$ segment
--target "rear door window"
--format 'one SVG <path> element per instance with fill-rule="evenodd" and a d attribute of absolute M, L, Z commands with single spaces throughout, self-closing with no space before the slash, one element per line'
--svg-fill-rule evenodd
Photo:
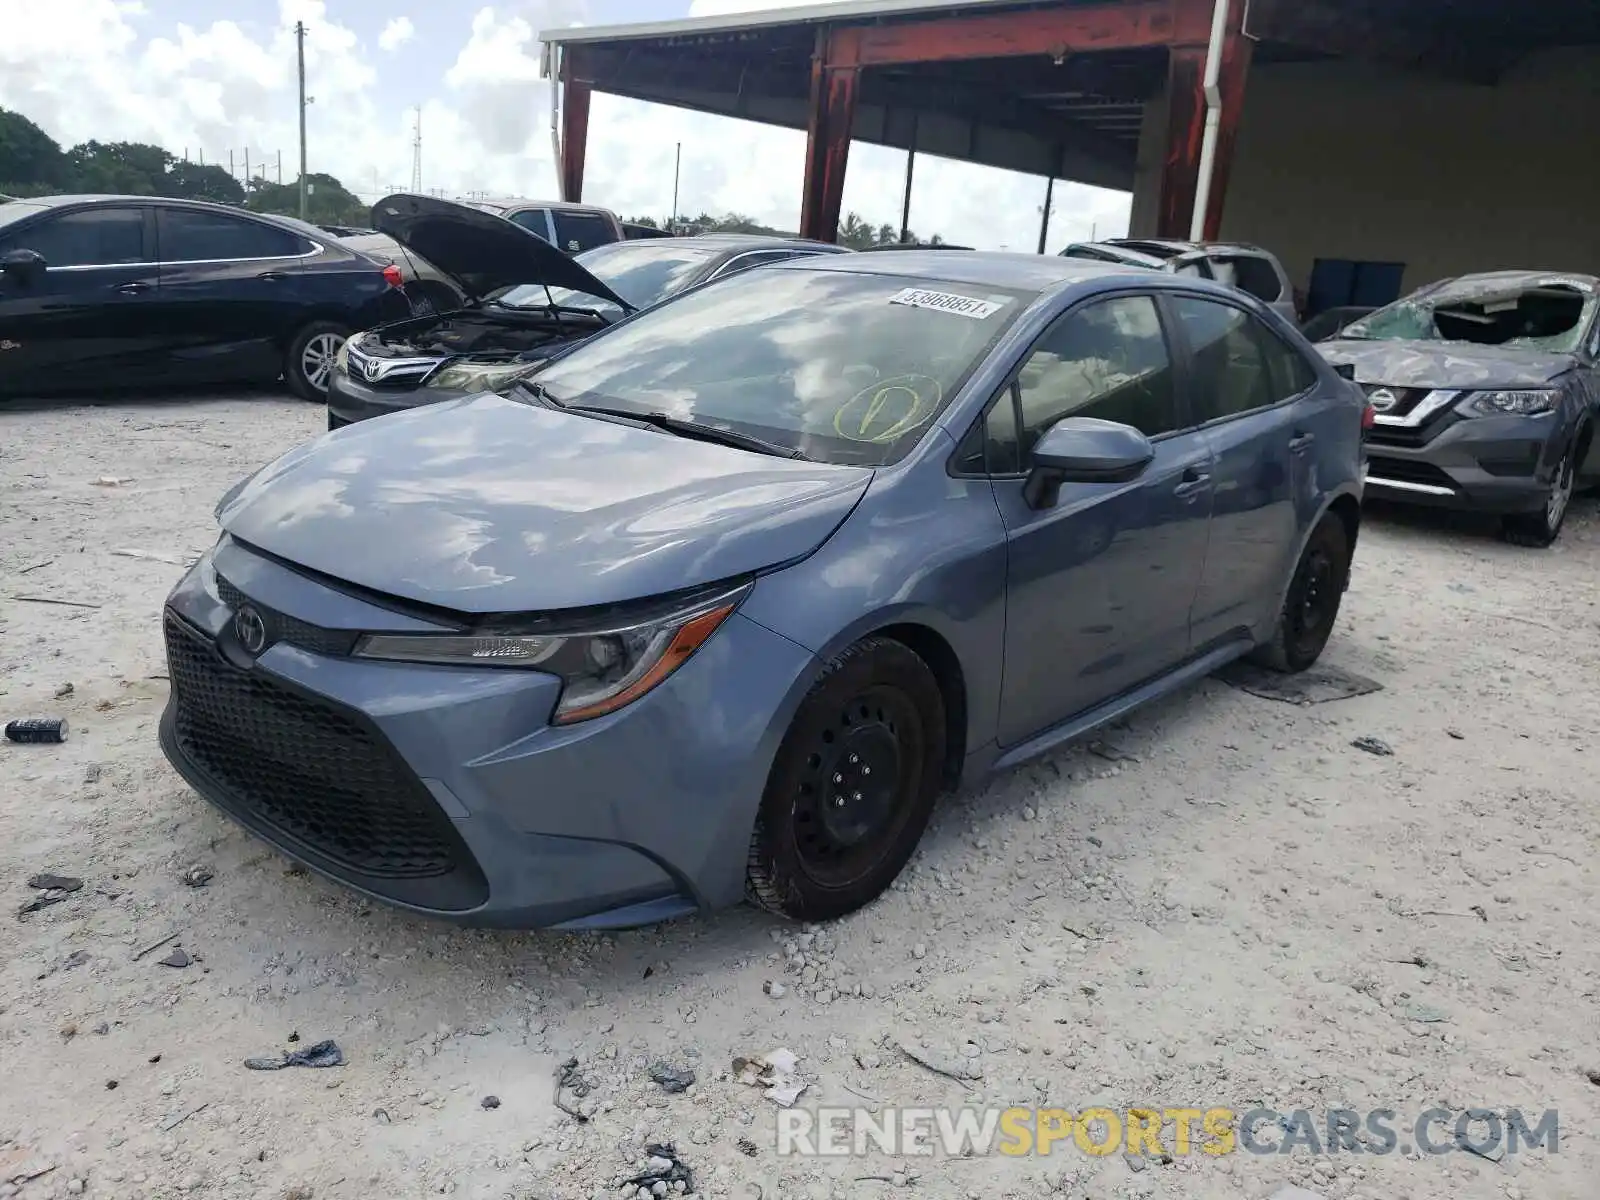
<path fill-rule="evenodd" d="M 0 252 L 21 249 L 33 250 L 44 257 L 47 267 L 107 266 L 131 264 L 152 261 L 144 246 L 144 212 L 142 208 L 105 206 L 72 212 L 37 223 L 0 241 Z"/>
<path fill-rule="evenodd" d="M 549 241 L 550 233 L 548 211 L 543 209 L 529 209 L 514 213 L 508 218 L 514 223 L 534 233 L 544 240 Z"/>
<path fill-rule="evenodd" d="M 553 214 L 558 247 L 568 254 L 576 253 L 616 241 L 616 233 L 610 221 L 598 213 L 569 210 L 555 210 Z"/>
<path fill-rule="evenodd" d="M 157 212 L 159 253 L 161 261 L 168 263 L 227 261 L 294 257 L 310 252 L 314 247 L 308 239 L 278 227 L 228 214 L 199 210 L 161 208 Z"/>
<path fill-rule="evenodd" d="M 1192 386 L 1196 419 L 1205 423 L 1265 408 L 1305 390 L 1315 382 L 1315 373 L 1298 355 L 1285 359 L 1291 351 L 1252 315 L 1231 305 L 1189 296 L 1173 297 L 1172 307 L 1185 334 L 1193 357 Z"/>
<path fill-rule="evenodd" d="M 1254 255 L 1237 255 L 1213 260 L 1218 272 L 1219 279 L 1267 303 L 1277 302 L 1282 296 L 1282 283 L 1273 265 L 1267 259 Z"/>

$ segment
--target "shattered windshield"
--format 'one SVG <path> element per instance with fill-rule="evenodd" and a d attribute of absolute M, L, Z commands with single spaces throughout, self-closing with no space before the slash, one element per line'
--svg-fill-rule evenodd
<path fill-rule="evenodd" d="M 1351 324 L 1339 335 L 1346 339 L 1446 341 L 1519 348 L 1569 354 L 1578 349 L 1600 306 L 1600 293 L 1585 280 L 1554 277 L 1507 280 L 1490 277 L 1468 277 L 1414 293 Z"/>

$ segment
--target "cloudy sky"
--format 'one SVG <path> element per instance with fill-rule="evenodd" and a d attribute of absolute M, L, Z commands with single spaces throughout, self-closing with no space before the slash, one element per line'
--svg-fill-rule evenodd
<path fill-rule="evenodd" d="M 558 195 L 549 134 L 549 86 L 538 78 L 539 31 L 563 25 L 604 25 L 771 7 L 796 0 L 510 0 L 485 6 L 424 0 L 0 0 L 0 106 L 24 112 L 64 145 L 90 139 L 154 141 L 173 152 L 234 165 L 242 179 L 245 153 L 274 173 L 281 150 L 285 180 L 293 177 L 297 155 L 294 22 L 307 25 L 308 159 L 310 170 L 330 172 L 367 200 L 411 182 L 413 110 L 421 105 L 424 188 L 548 197 Z M 683 144 L 680 209 L 742 212 L 789 229 L 798 225 L 804 134 L 595 94 L 584 197 L 624 213 L 665 215 L 671 208 L 674 144 Z M 923 156 L 916 167 L 911 224 L 917 231 L 987 248 L 1034 249 L 1043 195 L 1043 180 Z M 904 153 L 857 143 L 851 151 L 844 204 L 874 223 L 899 222 Z M 1129 199 L 1122 193 L 1057 184 L 1050 249 L 1096 230 L 1101 237 L 1125 233 Z"/>

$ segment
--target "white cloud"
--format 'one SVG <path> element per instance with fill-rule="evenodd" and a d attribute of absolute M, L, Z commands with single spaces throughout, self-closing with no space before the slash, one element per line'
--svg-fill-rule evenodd
<path fill-rule="evenodd" d="M 415 29 L 411 20 L 404 15 L 389 20 L 378 37 L 379 48 L 386 52 L 392 52 L 414 39 Z"/>
<path fill-rule="evenodd" d="M 371 200 L 412 178 L 412 106 L 422 105 L 423 186 L 456 195 L 469 191 L 553 197 L 558 189 L 550 135 L 550 82 L 540 79 L 538 30 L 592 21 L 588 0 L 510 0 L 510 6 L 483 6 L 462 22 L 460 49 L 438 76 L 412 75 L 398 98 L 383 96 L 369 43 L 330 15 L 324 0 L 279 0 L 274 22 L 264 27 L 223 19 L 204 26 L 165 22 L 128 0 L 57 0 L 9 20 L 0 47 L 0 105 L 24 112 L 65 145 L 89 139 L 146 141 L 211 162 L 233 162 L 241 178 L 247 149 L 253 169 L 275 178 L 280 151 L 285 182 L 293 178 L 298 156 L 293 23 L 307 23 L 308 168 L 335 174 L 355 193 Z M 802 133 L 596 94 L 592 108 L 585 197 L 628 214 L 669 215 L 675 146 L 683 144 L 679 211 L 742 212 L 779 227 L 798 227 L 804 139 Z M 923 156 L 917 162 L 911 217 L 914 230 L 981 247 L 1034 248 L 1044 181 Z M 851 148 L 844 205 L 872 222 L 899 224 L 904 153 L 859 143 Z M 1099 224 L 1101 236 L 1126 228 L 1127 196 L 1058 182 L 1051 249 Z M 761 0 L 694 0 L 695 12 L 762 7 Z M 403 20 L 396 17 L 376 40 L 380 47 Z"/>

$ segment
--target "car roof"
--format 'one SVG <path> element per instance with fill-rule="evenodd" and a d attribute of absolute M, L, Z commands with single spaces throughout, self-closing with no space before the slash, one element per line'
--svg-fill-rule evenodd
<path fill-rule="evenodd" d="M 457 203 L 472 205 L 486 205 L 499 208 L 511 209 L 542 208 L 558 210 L 593 212 L 615 216 L 610 210 L 598 205 L 575 202 L 514 197 L 487 197 L 489 198 L 457 199 Z"/>
<path fill-rule="evenodd" d="M 1177 239 L 1155 238 L 1120 238 L 1107 240 L 1100 245 L 1138 250 L 1144 248 L 1173 255 L 1199 251 L 1208 253 L 1234 251 L 1261 254 L 1269 253 L 1258 245 L 1236 241 L 1205 241 L 1199 242 Z"/>
<path fill-rule="evenodd" d="M 1489 272 L 1469 273 L 1441 280 L 1426 289 L 1433 292 L 1444 286 L 1482 285 L 1488 288 L 1528 288 L 1567 284 L 1594 291 L 1600 291 L 1600 277 L 1583 273 L 1559 271 L 1502 270 Z"/>
<path fill-rule="evenodd" d="M 244 216 L 268 223 L 304 235 L 314 235 L 319 240 L 334 236 L 320 226 L 279 214 L 260 212 L 241 206 L 181 197 L 121 194 L 70 194 L 28 198 L 24 202 L 50 208 L 103 203 L 122 203 L 174 208 L 182 208 Z"/>
<path fill-rule="evenodd" d="M 976 251 L 952 254 L 929 248 L 882 255 L 844 254 L 801 259 L 775 265 L 775 269 L 825 270 L 908 278 L 930 278 L 971 285 L 1006 287 L 1043 293 L 1070 284 L 1112 276 L 1131 276 L 1147 282 L 1155 276 L 1148 269 L 1120 264 L 1016 252 Z"/>
<path fill-rule="evenodd" d="M 790 236 L 735 232 L 719 232 L 670 238 L 673 243 L 741 251 L 764 248 L 796 248 L 819 249 L 825 252 L 846 253 L 845 249 L 834 244 L 811 239 Z"/>

